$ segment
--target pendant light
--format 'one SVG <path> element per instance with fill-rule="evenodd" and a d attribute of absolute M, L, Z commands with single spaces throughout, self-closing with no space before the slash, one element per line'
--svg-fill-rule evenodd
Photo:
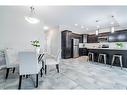
<path fill-rule="evenodd" d="M 29 16 L 25 16 L 25 20 L 28 22 L 32 24 L 36 24 L 40 22 L 40 20 L 35 17 L 35 8 L 34 7 L 30 7 L 30 11 L 31 9 Z"/>
<path fill-rule="evenodd" d="M 111 27 L 111 33 L 114 33 L 115 32 L 115 28 L 113 27 Z"/>
<path fill-rule="evenodd" d="M 98 37 L 99 31 L 100 26 L 98 25 L 96 30 L 96 34 Z M 96 24 L 97 23 L 100 21 L 96 20 Z"/>
<path fill-rule="evenodd" d="M 117 21 L 113 15 L 111 17 L 112 21 L 111 22 L 111 33 L 114 33 L 115 31 L 115 27 L 118 27 L 119 25 L 118 21 Z"/>
<path fill-rule="evenodd" d="M 99 29 L 96 30 L 96 34 L 98 37 L 99 31 Z"/>

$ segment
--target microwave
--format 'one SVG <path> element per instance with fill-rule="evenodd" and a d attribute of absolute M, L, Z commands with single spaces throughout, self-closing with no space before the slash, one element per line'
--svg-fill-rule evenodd
<path fill-rule="evenodd" d="M 103 37 L 98 37 L 98 42 L 108 42 L 108 36 L 101 36 Z"/>

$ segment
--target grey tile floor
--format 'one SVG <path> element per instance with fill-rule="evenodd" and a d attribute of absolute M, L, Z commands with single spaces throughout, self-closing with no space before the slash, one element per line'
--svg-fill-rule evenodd
<path fill-rule="evenodd" d="M 92 62 L 86 62 L 84 57 L 79 57 L 81 58 L 71 59 L 61 60 L 60 67 L 60 73 L 57 73 L 55 67 L 56 66 L 52 66 L 48 67 L 48 70 L 47 75 L 43 75 L 43 78 L 39 77 L 39 86 L 38 88 L 34 88 L 34 76 L 29 77 L 31 78 L 26 79 L 24 78 L 22 82 L 22 89 L 61 89 L 92 89 L 96 90 L 101 89 L 118 89 L 127 89 L 127 69 L 123 68 L 125 69 L 122 70 L 118 67 L 109 68 L 111 67 L 108 65 L 104 66 L 106 65 L 98 63 Z M 0 70 L 0 89 L 17 89 L 18 87 L 18 80 L 19 82 L 18 76 L 18 72 L 15 72 L 14 74 L 10 72 L 9 76 L 7 80 L 5 80 L 5 70 L 3 69 L 4 70 Z"/>

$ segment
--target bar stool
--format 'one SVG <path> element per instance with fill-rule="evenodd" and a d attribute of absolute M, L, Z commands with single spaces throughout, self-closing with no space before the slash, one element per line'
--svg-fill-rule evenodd
<path fill-rule="evenodd" d="M 103 57 L 104 59 L 104 64 L 106 65 L 107 60 L 106 59 L 106 54 L 99 54 L 98 61 L 99 63 L 101 59 L 102 60 Z"/>
<path fill-rule="evenodd" d="M 94 53 L 90 52 L 88 54 L 88 61 L 93 61 L 94 63 Z"/>
<path fill-rule="evenodd" d="M 122 55 L 118 55 L 117 54 L 113 55 L 112 63 L 111 64 L 111 68 L 116 58 L 119 58 L 121 68 L 121 70 L 123 66 L 122 61 Z"/>

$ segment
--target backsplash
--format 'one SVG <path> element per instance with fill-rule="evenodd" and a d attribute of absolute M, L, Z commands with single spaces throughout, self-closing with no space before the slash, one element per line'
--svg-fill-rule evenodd
<path fill-rule="evenodd" d="M 101 48 L 103 44 L 104 45 L 109 45 L 109 48 L 116 48 L 127 49 L 127 42 L 120 42 L 122 45 L 122 47 L 118 47 L 117 43 L 119 42 L 109 42 L 111 43 L 107 42 L 105 43 L 85 43 L 85 47 L 88 48 Z"/>

